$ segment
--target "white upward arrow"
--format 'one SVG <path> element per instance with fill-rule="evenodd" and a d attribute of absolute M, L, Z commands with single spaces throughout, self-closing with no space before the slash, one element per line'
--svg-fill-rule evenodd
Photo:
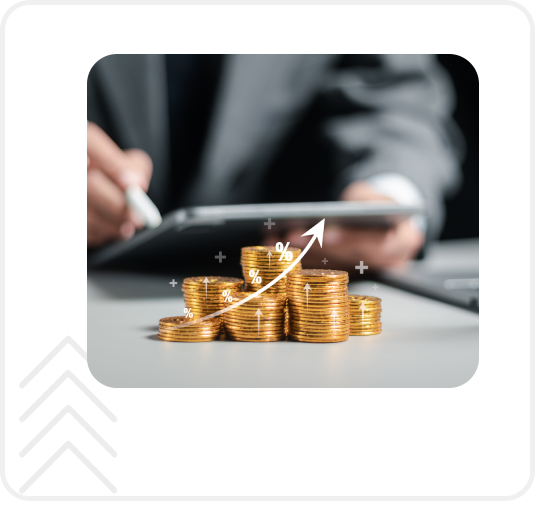
<path fill-rule="evenodd" d="M 272 253 L 273 252 L 269 251 L 267 257 L 268 255 L 269 261 L 269 271 L 271 268 L 271 261 Z"/>
<path fill-rule="evenodd" d="M 359 306 L 359 310 L 363 311 L 362 312 L 362 316 L 361 317 L 363 320 L 364 316 L 364 312 L 366 308 L 366 307 L 362 301 L 360 308 Z"/>
<path fill-rule="evenodd" d="M 337 314 L 338 314 L 336 310 L 334 309 L 332 312 L 332 316 L 334 320 L 334 325 L 336 322 L 336 318 Z"/>
<path fill-rule="evenodd" d="M 206 277 L 203 282 L 204 284 L 205 282 L 206 295 L 205 297 L 207 301 L 207 286 L 209 282 L 208 278 Z"/>
<path fill-rule="evenodd" d="M 256 311 L 255 316 L 257 316 L 258 320 L 258 337 L 259 335 L 260 318 L 261 315 L 262 317 L 262 313 L 259 308 L 258 310 L 257 308 L 257 313 Z"/>
<path fill-rule="evenodd" d="M 306 292 L 306 313 L 308 310 L 308 294 L 309 290 L 311 290 L 310 286 L 307 282 L 304 288 L 304 289 Z"/>
<path fill-rule="evenodd" d="M 323 219 L 308 231 L 301 236 L 313 235 L 313 236 L 308 244 L 302 252 L 282 273 L 269 283 L 257 291 L 245 298 L 214 313 L 183 323 L 179 325 L 170 327 L 169 331 L 202 322 L 225 313 L 251 300 L 259 295 L 275 284 L 289 273 L 301 260 L 316 240 L 317 238 L 322 248 L 323 235 L 325 219 Z"/>

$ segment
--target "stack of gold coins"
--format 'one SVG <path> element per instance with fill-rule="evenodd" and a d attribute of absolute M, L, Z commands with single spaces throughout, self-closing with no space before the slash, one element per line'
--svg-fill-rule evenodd
<path fill-rule="evenodd" d="M 349 295 L 350 321 L 350 335 L 372 335 L 381 333 L 381 323 L 380 319 L 381 311 L 381 299 L 373 296 L 355 295 Z"/>
<path fill-rule="evenodd" d="M 221 320 L 217 317 L 211 318 L 203 322 L 179 328 L 174 327 L 191 320 L 187 317 L 182 317 L 169 317 L 160 319 L 159 324 L 159 330 L 158 337 L 163 340 L 169 341 L 186 342 L 202 342 L 216 340 L 219 336 L 221 329 Z"/>
<path fill-rule="evenodd" d="M 288 248 L 278 251 L 278 248 L 271 246 L 242 247 L 241 258 L 241 263 L 245 280 L 245 290 L 255 292 L 276 278 L 285 270 L 297 259 L 301 252 L 299 248 Z M 286 293 L 286 277 L 284 277 L 268 289 L 265 293 Z M 301 263 L 298 263 L 291 272 L 295 272 L 301 270 Z"/>
<path fill-rule="evenodd" d="M 258 342 L 283 340 L 285 336 L 285 315 L 286 297 L 281 294 L 269 294 L 266 292 L 223 314 L 224 325 L 229 338 L 239 341 L 249 341 Z M 232 302 L 228 301 L 225 306 L 231 305 L 242 300 L 255 292 L 239 292 L 232 295 Z"/>
<path fill-rule="evenodd" d="M 184 295 L 186 311 L 193 314 L 193 319 L 210 314 L 223 309 L 225 301 L 230 297 L 232 293 L 240 290 L 243 284 L 243 280 L 231 277 L 207 276 L 185 278 L 182 285 Z M 220 316 L 218 321 L 222 322 L 222 316 Z"/>
<path fill-rule="evenodd" d="M 308 342 L 338 342 L 348 340 L 349 334 L 348 272 L 334 270 L 304 269 L 300 271 L 289 273 L 287 277 L 287 293 L 289 313 L 289 335 L 293 340 Z"/>

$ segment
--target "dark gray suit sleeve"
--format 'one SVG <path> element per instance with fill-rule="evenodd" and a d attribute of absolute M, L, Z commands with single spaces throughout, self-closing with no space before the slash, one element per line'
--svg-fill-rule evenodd
<path fill-rule="evenodd" d="M 327 108 L 322 133 L 330 146 L 335 177 L 332 197 L 337 198 L 344 187 L 354 180 L 362 180 L 370 175 L 387 172 L 399 173 L 410 179 L 421 191 L 425 198 L 429 217 L 428 237 L 438 236 L 443 220 L 443 198 L 460 184 L 459 161 L 463 155 L 463 139 L 451 117 L 454 104 L 454 92 L 449 77 L 433 55 L 350 55 L 345 57 L 332 73 L 322 96 L 322 107 Z"/>

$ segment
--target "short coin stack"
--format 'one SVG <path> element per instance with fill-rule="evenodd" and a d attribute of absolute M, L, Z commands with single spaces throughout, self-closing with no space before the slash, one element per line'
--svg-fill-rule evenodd
<path fill-rule="evenodd" d="M 290 272 L 287 277 L 287 292 L 289 315 L 289 337 L 295 340 L 306 342 L 338 342 L 348 340 L 349 334 L 348 272 L 336 270 L 304 269 L 297 272 Z"/>
<path fill-rule="evenodd" d="M 283 340 L 285 336 L 285 330 L 284 321 L 285 315 L 286 297 L 281 294 L 270 294 L 266 292 L 255 297 L 242 305 L 224 313 L 223 318 L 225 328 L 229 338 L 239 341 L 251 341 L 258 342 Z M 232 294 L 232 302 L 228 301 L 225 306 L 231 305 L 244 299 L 255 292 L 239 292 Z"/>
<path fill-rule="evenodd" d="M 189 318 L 183 317 L 169 317 L 160 319 L 159 324 L 159 330 L 158 337 L 163 340 L 169 341 L 186 342 L 198 342 L 211 341 L 218 338 L 221 330 L 221 322 L 219 318 L 211 318 L 203 322 L 179 328 L 174 327 L 191 320 Z"/>
<path fill-rule="evenodd" d="M 287 248 L 278 252 L 274 246 L 255 246 L 253 247 L 243 247 L 241 253 L 241 263 L 246 284 L 244 289 L 253 292 L 258 290 L 276 278 L 296 260 L 302 251 L 298 248 Z M 266 291 L 266 293 L 286 293 L 286 278 L 285 276 Z M 301 271 L 301 263 L 298 263 L 291 272 Z"/>
<path fill-rule="evenodd" d="M 243 280 L 231 277 L 209 276 L 201 276 L 195 277 L 185 278 L 182 285 L 184 296 L 186 310 L 193 314 L 194 319 L 210 314 L 223 309 L 224 303 L 232 293 L 240 290 L 243 284 Z M 217 319 L 222 323 L 222 316 Z"/>
<path fill-rule="evenodd" d="M 372 335 L 381 333 L 381 323 L 380 319 L 381 311 L 381 299 L 376 297 L 360 295 L 349 295 L 350 321 L 350 335 Z"/>

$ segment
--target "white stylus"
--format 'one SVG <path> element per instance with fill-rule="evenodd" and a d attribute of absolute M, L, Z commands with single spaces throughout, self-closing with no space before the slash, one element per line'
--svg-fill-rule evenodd
<path fill-rule="evenodd" d="M 131 209 L 140 215 L 148 228 L 157 228 L 162 222 L 162 218 L 160 212 L 145 192 L 137 185 L 131 185 L 126 189 L 125 194 L 128 205 Z"/>

